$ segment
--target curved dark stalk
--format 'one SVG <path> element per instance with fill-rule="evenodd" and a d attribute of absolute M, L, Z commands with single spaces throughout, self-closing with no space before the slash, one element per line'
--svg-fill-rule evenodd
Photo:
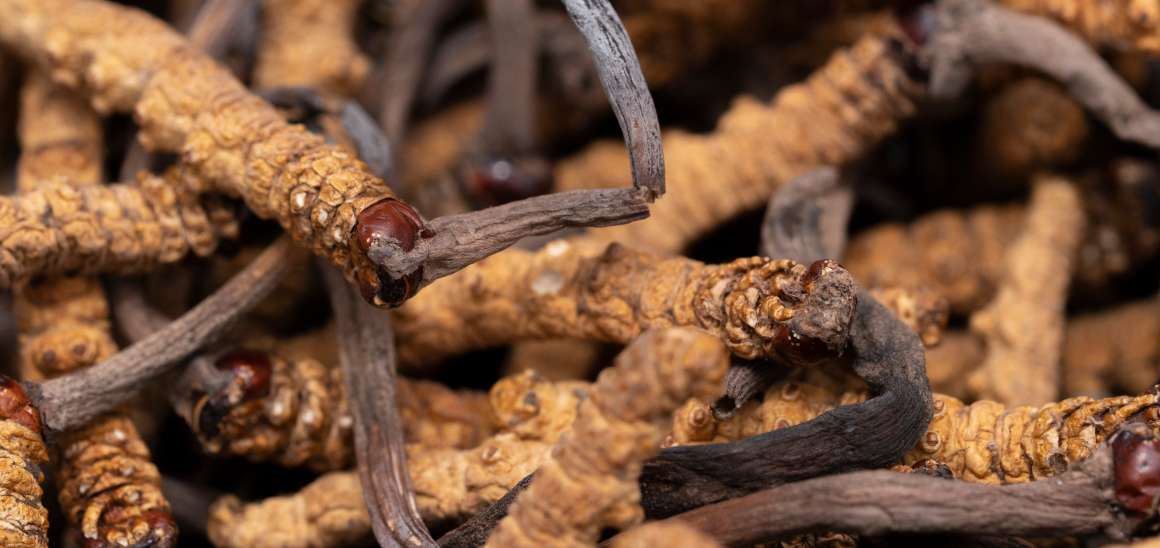
<path fill-rule="evenodd" d="M 859 293 L 858 307 L 851 327 L 850 358 L 854 371 L 868 384 L 872 397 L 863 403 L 839 407 L 805 423 L 730 443 L 667 448 L 645 465 L 641 478 L 642 505 L 651 518 L 666 517 L 707 504 L 741 496 L 763 488 L 835 473 L 893 465 L 918 442 L 932 416 L 932 396 L 926 376 L 923 347 L 916 335 L 864 291 Z"/>
<path fill-rule="evenodd" d="M 785 257 L 805 264 L 824 259 L 838 259 L 843 255 L 846 242 L 848 220 L 853 206 L 853 193 L 849 185 L 842 184 L 839 170 L 828 166 L 816 169 L 794 178 L 772 195 L 768 205 L 761 231 L 761 255 L 769 257 Z"/>
<path fill-rule="evenodd" d="M 625 28 L 608 0 L 562 0 L 573 21 L 584 37 L 593 56 L 597 70 L 621 129 L 630 155 L 634 187 L 646 189 L 650 201 L 664 194 L 664 162 L 660 128 L 655 108 L 634 49 Z"/>
<path fill-rule="evenodd" d="M 146 298 L 143 288 L 139 280 L 116 279 L 110 285 L 110 294 L 109 298 L 115 320 L 119 329 L 128 339 L 130 343 L 136 343 L 146 338 L 170 323 L 172 319 L 149 303 Z"/>
<path fill-rule="evenodd" d="M 670 518 L 686 522 L 730 546 L 748 546 L 807 531 L 838 531 L 873 536 L 898 533 L 1054 537 L 1103 533 L 1122 539 L 1134 528 L 1134 520 L 1126 517 L 1113 494 L 1116 465 L 1112 450 L 1106 445 L 1076 467 L 1053 479 L 1004 486 L 991 486 L 888 471 L 863 471 L 801 481 L 704 507 Z"/>
<path fill-rule="evenodd" d="M 150 381 L 156 379 L 219 335 L 244 313 L 270 293 L 286 270 L 291 243 L 284 235 L 268 248 L 254 261 L 206 299 L 166 326 L 101 363 L 86 369 L 31 386 L 30 392 L 41 411 L 44 427 L 50 432 L 61 432 L 75 428 L 129 400 Z"/>
<path fill-rule="evenodd" d="M 410 111 L 432 48 L 438 27 L 444 20 L 467 4 L 464 0 L 418 0 L 400 3 L 399 12 L 393 22 L 387 46 L 386 58 L 378 69 L 380 77 L 368 79 L 368 83 L 380 86 L 377 96 L 382 96 L 379 115 L 383 132 L 390 143 L 403 143 Z M 390 163 L 397 168 L 401 160 L 395 156 Z"/>
<path fill-rule="evenodd" d="M 668 448 L 645 464 L 640 480 L 641 504 L 649 518 L 667 517 L 695 508 L 782 484 L 835 473 L 893 465 L 918 442 L 930 421 L 933 409 L 932 396 L 926 376 L 924 351 L 916 335 L 869 295 L 860 290 L 857 310 L 850 332 L 850 360 L 855 371 L 867 382 L 873 398 L 862 403 L 840 407 L 804 423 L 731 443 Z M 506 513 L 509 505 L 529 482 L 527 477 L 500 500 L 440 539 L 441 547 L 479 546 Z"/>
<path fill-rule="evenodd" d="M 928 29 L 930 42 L 925 47 L 931 70 L 930 91 L 933 96 L 947 98 L 958 96 L 968 83 L 975 67 L 991 63 L 1011 64 L 1039 71 L 1059 81 L 1076 100 L 1110 127 L 1119 138 L 1160 149 L 1160 113 L 1149 108 L 1123 79 L 1119 76 L 1080 38 L 1058 24 L 1045 18 L 1021 14 L 985 0 L 940 0 L 934 9 L 932 27 Z"/>
<path fill-rule="evenodd" d="M 537 73 L 538 41 L 534 3 L 530 0 L 487 0 L 488 25 L 494 52 L 488 80 L 485 121 L 478 137 L 480 147 L 494 155 L 509 156 L 530 152 L 535 146 L 535 106 Z"/>
<path fill-rule="evenodd" d="M 320 261 L 335 317 L 337 334 L 339 338 L 339 358 L 354 421 L 354 438 L 357 467 L 374 534 L 381 546 L 436 546 L 419 514 L 407 468 L 402 425 L 395 399 L 396 358 L 393 335 L 388 317 L 364 302 L 333 267 Z"/>

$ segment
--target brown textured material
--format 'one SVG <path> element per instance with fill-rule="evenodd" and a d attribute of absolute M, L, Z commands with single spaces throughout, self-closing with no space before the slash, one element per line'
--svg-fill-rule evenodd
<path fill-rule="evenodd" d="M 910 288 L 892 287 L 869 288 L 868 293 L 881 303 L 908 327 L 918 334 L 926 348 L 938 346 L 949 319 L 949 304 L 946 298 L 931 289 L 924 287 Z"/>
<path fill-rule="evenodd" d="M 143 12 L 99 1 L 7 0 L 0 7 L 6 15 L 0 27 L 0 40 L 38 62 L 58 83 L 85 88 L 98 111 L 132 111 L 141 129 L 140 138 L 148 149 L 177 152 L 200 180 L 211 181 L 215 189 L 240 198 L 260 217 L 276 219 L 300 243 L 344 270 L 348 279 L 377 278 L 364 254 L 351 250 L 348 240 L 360 210 L 391 194 L 385 184 L 371 174 L 362 162 L 302 127 L 286 124 L 272 107 L 247 91 L 228 71 L 194 49 L 178 34 Z"/>
<path fill-rule="evenodd" d="M 43 476 L 40 467 L 49 461 L 49 456 L 42 437 L 38 414 L 22 388 L 11 378 L 0 376 L 0 545 L 16 548 L 48 548 L 48 513 L 41 502 Z"/>
<path fill-rule="evenodd" d="M 1069 465 L 1084 459 L 1106 439 L 1130 419 L 1141 416 L 1153 422 L 1160 417 L 1160 395 L 1151 393 L 1139 396 L 1121 396 L 1102 399 L 1079 397 L 1037 407 L 1011 407 L 985 400 L 969 404 L 938 393 L 934 398 L 934 418 L 920 441 L 902 460 L 908 465 L 929 459 L 947 465 L 958 479 L 989 484 L 1020 483 L 1057 475 Z M 676 444 L 715 443 L 730 441 L 789 426 L 808 420 L 837 406 L 857 402 L 866 397 L 859 391 L 842 392 L 829 388 L 790 381 L 771 386 L 763 403 L 752 402 L 743 407 L 732 417 L 723 421 L 716 420 L 703 402 L 691 401 L 674 415 L 671 441 Z"/>
<path fill-rule="evenodd" d="M 634 528 L 613 538 L 609 544 L 610 548 L 649 548 L 661 546 L 669 548 L 716 548 L 722 546 L 705 534 L 690 526 L 678 521 L 664 521 L 648 523 Z"/>
<path fill-rule="evenodd" d="M 1023 232 L 1007 250 L 1004 262 L 1004 273 L 993 301 L 970 318 L 971 330 L 979 335 L 986 346 L 986 359 L 968 381 L 972 391 L 984 398 L 991 399 L 1010 405 L 1041 405 L 1058 399 L 1066 303 L 1073 264 L 1084 230 L 1085 218 L 1078 191 L 1068 180 L 1046 176 L 1037 178 Z"/>
<path fill-rule="evenodd" d="M 745 258 L 721 265 L 709 265 L 683 258 L 666 258 L 633 251 L 617 244 L 606 246 L 582 240 L 556 240 L 537 252 L 511 249 L 483 260 L 458 275 L 436 283 L 394 314 L 400 360 L 404 365 L 428 362 L 473 349 L 495 346 L 523 339 L 566 337 L 627 343 L 646 329 L 677 326 L 701 327 L 720 336 L 734 354 L 744 358 L 777 356 L 799 365 L 841 351 L 855 304 L 853 281 L 837 263 L 818 261 L 813 269 L 787 260 Z"/>
<path fill-rule="evenodd" d="M 160 476 L 136 427 L 123 413 L 112 413 L 85 426 L 62 434 L 57 440 L 56 479 L 61 507 L 74 533 L 89 547 L 116 546 L 173 546 L 178 532 L 160 487 Z M 90 366 L 117 353 L 111 332 L 107 299 L 97 278 L 72 277 L 41 280 L 16 288 L 16 314 L 21 334 L 22 372 L 26 379 L 41 380 Z M 99 117 L 72 93 L 49 82 L 44 76 L 34 71 L 23 88 L 20 126 L 21 152 L 18 183 L 22 193 L 34 193 L 46 185 L 68 183 L 94 189 L 101 189 L 103 138 Z M 63 235 L 87 236 L 62 217 Z M 116 216 L 106 205 L 94 204 L 98 215 Z M 50 202 L 52 208 L 62 202 Z"/>
<path fill-rule="evenodd" d="M 1078 158 L 1089 134 L 1086 115 L 1081 106 L 1056 84 L 1042 78 L 1026 77 L 1009 84 L 988 100 L 983 110 L 978 137 L 978 160 L 988 173 L 1006 177 L 1025 177 L 1037 169 L 1065 166 Z"/>
<path fill-rule="evenodd" d="M 554 443 L 566 432 L 571 429 L 581 402 L 588 397 L 591 387 L 590 383 L 578 381 L 553 382 L 530 370 L 519 374 L 503 378 L 494 384 L 489 393 L 491 407 L 497 426 L 521 439 Z"/>
<path fill-rule="evenodd" d="M 914 98 L 921 93 L 921 86 L 908 76 L 904 67 L 910 54 L 896 35 L 865 38 L 850 48 L 838 52 L 805 82 L 785 88 L 768 105 L 748 96 L 736 100 L 711 135 L 698 135 L 669 130 L 664 137 L 668 195 L 652 207 L 650 219 L 629 225 L 602 229 L 594 237 L 643 249 L 676 252 L 721 223 L 741 213 L 761 207 L 781 184 L 819 165 L 842 165 L 858 158 L 898 128 L 898 123 L 915 112 Z M 558 190 L 627 185 L 628 159 L 622 147 L 608 142 L 598 142 L 578 155 L 559 163 L 555 175 Z"/>
<path fill-rule="evenodd" d="M 553 380 L 590 379 L 603 363 L 599 363 L 602 356 L 602 346 L 585 340 L 568 339 L 551 339 L 539 341 L 526 341 L 515 344 L 510 348 L 503 370 L 504 375 L 519 373 L 528 369 Z"/>
<path fill-rule="evenodd" d="M 1160 297 L 1147 300 L 1120 306 L 1106 311 L 1076 316 L 1068 322 L 1063 360 L 1065 389 L 1068 394 L 1096 396 L 1117 389 L 1133 393 L 1146 391 L 1160 381 Z"/>
<path fill-rule="evenodd" d="M 262 5 L 262 29 L 254 73 L 255 84 L 262 88 L 286 86 L 304 86 L 340 96 L 353 96 L 361 86 L 369 70 L 369 61 L 359 50 L 353 39 L 353 29 L 360 2 L 356 0 L 263 0 Z"/>
<path fill-rule="evenodd" d="M 223 224 L 184 182 L 185 174 L 174 168 L 163 177 L 141 174 L 136 183 L 78 187 L 64 182 L 46 182 L 20 196 L 0 197 L 0 273 L 0 287 L 6 287 L 38 275 L 89 274 L 102 272 L 135 273 L 180 260 L 191 252 L 200 256 L 212 254 L 221 238 L 236 237 L 237 225 L 231 222 Z"/>
<path fill-rule="evenodd" d="M 208 533 L 210 540 L 219 548 L 313 548 L 346 546 L 369 537 L 370 526 L 357 475 L 349 473 L 331 473 L 321 477 L 295 494 L 270 498 L 257 503 L 244 504 L 237 497 L 227 496 L 215 502 L 210 510 Z"/>
<path fill-rule="evenodd" d="M 1055 19 L 1097 45 L 1108 46 L 1137 50 L 1153 54 L 1160 53 L 1160 3 L 1155 0 L 1107 0 L 1103 1 L 1081 0 L 1002 0 L 1002 4 L 1019 11 Z"/>
<path fill-rule="evenodd" d="M 60 456 L 58 484 L 61 508 L 88 546 L 176 546 L 177 530 L 168 502 L 162 494 L 160 473 L 151 460 L 150 453 L 133 423 L 124 414 L 110 414 L 78 429 L 63 434 L 58 441 Z"/>
<path fill-rule="evenodd" d="M 727 353 L 717 338 L 695 329 L 679 329 L 648 331 L 623 351 L 613 367 L 602 372 L 586 400 L 581 402 L 572 432 L 563 436 L 552 452 L 551 458 L 539 469 L 527 490 L 518 498 L 488 540 L 487 546 L 586 546 L 596 542 L 603 527 L 626 528 L 643 520 L 638 480 L 643 460 L 659 451 L 659 434 L 652 424 L 667 415 L 687 397 L 707 397 L 719 389 L 729 363 Z"/>
<path fill-rule="evenodd" d="M 216 366 L 224 377 L 216 391 L 197 382 L 198 368 L 191 367 L 182 386 L 190 388 L 182 396 L 179 411 L 197 434 L 205 450 L 212 454 L 241 455 L 258 461 L 273 461 L 285 466 L 310 466 L 319 470 L 334 470 L 349 466 L 352 461 L 351 440 L 352 420 L 347 400 L 343 395 L 341 371 L 309 358 L 289 362 L 278 355 L 236 350 L 217 359 Z"/>
<path fill-rule="evenodd" d="M 351 416 L 341 369 L 330 365 L 337 361 L 335 348 L 319 346 L 316 340 L 322 336 L 335 337 L 331 329 L 269 343 L 272 352 L 240 351 L 224 354 L 218 362 L 233 360 L 228 366 L 218 368 L 224 375 L 192 367 L 179 387 L 178 410 L 198 435 L 204 450 L 212 454 L 244 456 L 257 461 L 272 461 L 288 467 L 306 466 L 325 471 L 341 469 L 351 465 Z M 467 449 L 478 445 L 497 429 L 488 395 L 466 390 L 453 390 L 434 382 L 399 378 L 397 400 L 407 443 L 427 448 Z"/>

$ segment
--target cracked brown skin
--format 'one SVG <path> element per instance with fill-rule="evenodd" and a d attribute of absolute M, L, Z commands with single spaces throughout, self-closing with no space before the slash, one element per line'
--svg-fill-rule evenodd
<path fill-rule="evenodd" d="M 55 479 L 61 508 L 72 531 L 86 547 L 125 546 L 173 546 L 178 531 L 160 487 L 160 476 L 138 431 L 124 412 L 114 412 L 78 429 L 63 433 L 56 439 Z M 118 349 L 112 336 L 107 299 L 98 278 L 70 277 L 42 279 L 17 287 L 15 304 L 21 337 L 22 374 L 26 380 L 43 380 L 93 365 L 114 355 Z M 33 71 L 22 90 L 20 137 L 22 149 L 17 186 L 25 193 L 36 193 L 41 187 L 66 183 L 100 190 L 104 144 L 100 118 L 71 91 L 51 83 L 45 75 Z M 102 233 L 90 234 L 59 218 L 64 235 L 81 237 L 82 245 L 93 246 Z M 116 217 L 109 203 L 89 205 L 99 217 Z M 113 235 L 107 242 L 115 251 L 124 250 L 123 239 Z M 148 218 L 148 214 L 135 216 L 138 222 Z M 63 205 L 61 201 L 50 201 L 55 208 Z M 104 226 L 117 226 L 116 219 Z"/>
<path fill-rule="evenodd" d="M 589 546 L 595 543 L 604 527 L 626 528 L 643 520 L 637 481 L 643 460 L 659 451 L 660 434 L 652 423 L 666 416 L 687 397 L 699 395 L 706 397 L 718 391 L 729 364 L 727 351 L 716 337 L 693 328 L 651 330 L 640 336 L 619 355 L 613 367 L 604 370 L 589 391 L 589 397 L 580 402 L 572 430 L 559 439 L 548 460 L 540 467 L 527 490 L 520 496 L 488 540 L 486 546 Z"/>
<path fill-rule="evenodd" d="M 768 105 L 750 97 L 742 97 L 719 119 L 716 131 L 705 136 L 667 130 L 664 135 L 668 195 L 650 208 L 650 219 L 623 226 L 604 228 L 592 236 L 605 242 L 615 241 L 634 248 L 674 254 L 713 228 L 739 214 L 763 206 L 774 191 L 794 177 L 822 165 L 840 166 L 856 159 L 897 129 L 916 109 L 914 101 L 922 94 L 922 86 L 907 72 L 913 60 L 908 40 L 898 32 L 864 38 L 854 45 L 839 51 L 807 80 L 783 89 Z M 556 191 L 627 185 L 628 157 L 621 145 L 603 140 L 558 164 L 555 171 Z"/>
<path fill-rule="evenodd" d="M 132 112 L 140 127 L 140 139 L 147 149 L 181 153 L 182 163 L 200 180 L 212 182 L 213 189 L 242 199 L 258 217 L 277 220 L 297 242 L 340 268 L 350 280 L 375 278 L 368 258 L 351 250 L 351 237 L 359 211 L 393 194 L 360 160 L 300 126 L 286 124 L 275 109 L 246 90 L 228 71 L 198 51 L 165 24 L 137 10 L 97 1 L 9 0 L 0 5 L 6 16 L 0 27 L 0 40 L 48 71 L 56 82 L 86 90 L 98 112 Z"/>
<path fill-rule="evenodd" d="M 41 503 L 43 474 L 40 467 L 48 463 L 49 457 L 42 436 L 39 414 L 18 382 L 6 376 L 0 376 L 0 510 L 0 544 L 20 548 L 47 548 L 48 512 Z"/>
<path fill-rule="evenodd" d="M 393 314 L 401 364 L 427 363 L 470 350 L 504 344 L 519 340 L 559 337 L 626 343 L 647 329 L 680 326 L 698 327 L 719 335 L 734 355 L 744 358 L 777 358 L 791 364 L 807 365 L 842 353 L 857 300 L 854 282 L 838 263 L 822 260 L 809 267 L 786 260 L 747 258 L 720 265 L 707 265 L 681 257 L 667 258 L 634 251 L 617 244 L 606 246 L 583 240 L 557 240 L 537 252 L 509 249 L 475 264 L 457 275 L 432 285 Z"/>
<path fill-rule="evenodd" d="M 968 379 L 968 385 L 977 396 L 1011 405 L 1040 405 L 1058 399 L 1061 374 L 1061 358 L 1065 324 L 1065 309 L 1074 260 L 1079 248 L 1086 221 L 1078 190 L 1068 179 L 1051 176 L 1039 176 L 1036 180 L 1023 230 L 1006 252 L 1001 278 L 994 299 L 970 318 L 970 330 L 978 335 L 986 347 L 986 358 Z"/>

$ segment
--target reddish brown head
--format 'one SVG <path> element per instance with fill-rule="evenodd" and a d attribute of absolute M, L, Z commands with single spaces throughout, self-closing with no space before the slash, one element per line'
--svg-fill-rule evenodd
<path fill-rule="evenodd" d="M 0 420 L 9 420 L 25 426 L 36 433 L 41 435 L 42 429 L 39 413 L 32 404 L 22 385 L 10 377 L 0 375 Z"/>
<path fill-rule="evenodd" d="M 269 355 L 262 352 L 242 349 L 223 354 L 213 363 L 216 369 L 230 373 L 228 381 L 221 389 L 209 394 L 202 394 L 196 400 L 191 415 L 193 429 L 204 438 L 213 439 L 219 435 L 222 422 L 238 404 L 267 396 L 270 391 L 270 382 L 273 366 Z"/>
<path fill-rule="evenodd" d="M 775 352 L 789 363 L 798 366 L 809 366 L 840 356 L 845 348 L 857 301 L 857 290 L 851 275 L 837 262 L 830 260 L 820 260 L 814 262 L 801 277 L 799 283 L 786 285 L 781 291 L 780 298 L 794 308 L 794 316 L 780 327 L 774 335 L 773 342 Z"/>
<path fill-rule="evenodd" d="M 405 253 L 413 250 L 418 239 L 431 237 L 433 233 L 428 229 L 415 209 L 400 200 L 388 197 L 369 206 L 359 213 L 351 237 L 352 250 L 367 255 L 375 248 L 381 249 L 394 244 Z M 361 294 L 368 302 L 377 306 L 398 306 L 415 294 L 422 279 L 421 268 L 400 279 L 393 278 L 381 268 L 376 268 L 374 273 L 366 273 L 365 277 L 358 280 Z"/>
<path fill-rule="evenodd" d="M 1118 501 L 1127 511 L 1140 514 L 1148 514 L 1153 511 L 1157 495 L 1160 491 L 1160 440 L 1138 434 L 1129 430 L 1123 430 L 1114 437 L 1112 441 L 1115 487 L 1115 494 Z"/>
<path fill-rule="evenodd" d="M 160 510 L 142 510 L 140 506 L 126 501 L 118 501 L 106 507 L 101 515 L 96 538 L 85 539 L 85 548 L 93 548 L 123 545 L 138 548 L 154 548 L 177 546 L 178 528 L 171 514 Z"/>
<path fill-rule="evenodd" d="M 549 191 L 552 186 L 552 167 L 547 161 L 533 156 L 514 160 L 504 159 L 492 159 L 467 163 L 462 169 L 460 181 L 466 193 L 479 205 L 490 206 L 541 195 Z"/>

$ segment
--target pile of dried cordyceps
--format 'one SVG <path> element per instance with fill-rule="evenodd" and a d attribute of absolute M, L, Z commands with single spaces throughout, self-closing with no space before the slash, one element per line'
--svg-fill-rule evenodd
<path fill-rule="evenodd" d="M 0 546 L 353 546 L 847 546 L 1159 544 L 1160 448 L 1160 110 L 1160 0 L 563 0 L 174 0 L 130 6 L 105 0 L 0 0 L 0 275 L 4 377 L 0 377 Z"/>

